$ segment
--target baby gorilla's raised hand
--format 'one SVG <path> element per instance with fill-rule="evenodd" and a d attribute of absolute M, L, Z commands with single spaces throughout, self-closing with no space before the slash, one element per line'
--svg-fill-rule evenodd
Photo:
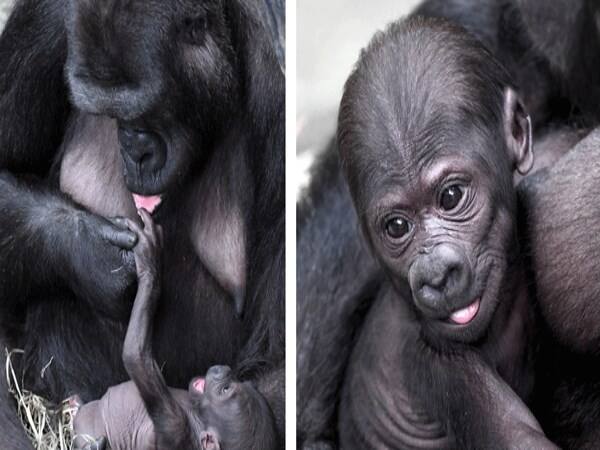
<path fill-rule="evenodd" d="M 144 209 L 139 209 L 138 213 L 143 223 L 143 227 L 134 221 L 125 218 L 115 219 L 116 222 L 137 234 L 138 240 L 136 245 L 133 250 L 138 280 L 138 285 L 145 284 L 156 285 L 159 280 L 161 261 L 161 251 L 163 243 L 163 234 L 162 227 L 154 222 L 150 214 Z"/>

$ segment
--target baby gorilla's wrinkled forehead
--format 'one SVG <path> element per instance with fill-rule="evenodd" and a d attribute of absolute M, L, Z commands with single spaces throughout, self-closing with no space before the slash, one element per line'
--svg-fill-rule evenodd
<path fill-rule="evenodd" d="M 394 24 L 375 38 L 363 53 L 355 70 L 347 82 L 340 110 L 338 137 L 339 149 L 358 208 L 368 195 L 365 186 L 378 190 L 377 183 L 410 184 L 427 167 L 435 165 L 436 160 L 454 159 L 458 163 L 462 160 L 485 171 L 506 170 L 508 165 L 502 152 L 490 152 L 489 148 L 498 144 L 503 139 L 503 91 L 510 83 L 507 73 L 478 42 L 463 30 L 447 23 L 416 18 Z"/>

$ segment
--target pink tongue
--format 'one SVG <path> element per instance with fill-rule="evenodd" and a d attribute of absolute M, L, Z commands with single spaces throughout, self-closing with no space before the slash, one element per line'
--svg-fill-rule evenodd
<path fill-rule="evenodd" d="M 162 199 L 160 195 L 148 196 L 143 196 L 136 194 L 132 194 L 137 210 L 142 208 L 149 212 L 149 213 L 153 213 L 160 203 L 161 203 Z"/>
<path fill-rule="evenodd" d="M 478 299 L 470 305 L 463 309 L 456 311 L 450 315 L 450 319 L 457 324 L 463 325 L 469 323 L 475 317 L 478 312 L 480 304 L 480 300 Z"/>
<path fill-rule="evenodd" d="M 205 384 L 205 379 L 203 378 L 198 378 L 193 384 L 194 388 L 197 392 L 202 393 L 204 392 Z"/>

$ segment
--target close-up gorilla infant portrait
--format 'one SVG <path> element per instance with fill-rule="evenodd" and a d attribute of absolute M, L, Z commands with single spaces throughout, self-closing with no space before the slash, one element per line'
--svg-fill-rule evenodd
<path fill-rule="evenodd" d="M 177 450 L 274 450 L 284 448 L 285 356 L 285 5 L 283 0 L 0 0 L 0 298 L 0 339 L 3 369 L 0 379 L 0 449 Z"/>
<path fill-rule="evenodd" d="M 591 0 L 422 0 L 370 30 L 371 39 L 360 42 L 333 111 L 337 124 L 315 149 L 298 148 L 299 157 L 314 156 L 307 185 L 297 195 L 297 446 L 301 449 L 600 449 L 600 148 L 600 1 Z M 389 0 L 368 3 L 373 10 L 391 9 Z M 366 6 L 348 0 L 362 10 L 357 17 L 366 17 Z M 299 142 L 312 131 L 308 127 L 297 135 Z M 341 38 L 336 45 L 347 50 L 349 42 Z"/>

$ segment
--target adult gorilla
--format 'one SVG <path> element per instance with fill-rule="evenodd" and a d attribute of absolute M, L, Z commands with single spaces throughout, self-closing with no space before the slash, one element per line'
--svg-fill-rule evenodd
<path fill-rule="evenodd" d="M 595 125 L 600 117 L 600 4 L 594 0 L 554 0 L 542 2 L 530 0 L 424 0 L 415 11 L 415 14 L 448 19 L 463 26 L 481 40 L 507 68 L 519 86 L 527 108 L 538 126 L 550 120 L 570 120 Z"/>
<path fill-rule="evenodd" d="M 135 287 L 135 269 L 131 250 L 137 238 L 109 217 L 122 216 L 137 220 L 136 207 L 148 209 L 165 230 L 163 292 L 155 326 L 155 353 L 170 386 L 185 386 L 190 378 L 217 364 L 235 365 L 246 378 L 254 378 L 283 425 L 284 111 L 284 79 L 270 35 L 262 24 L 257 2 L 237 0 L 173 1 L 22 0 L 16 7 L 0 40 L 0 189 L 0 286 L 2 330 L 6 345 L 25 348 L 22 368 L 27 387 L 56 401 L 76 392 L 84 401 L 99 397 L 108 387 L 126 379 L 120 354 Z M 7 402 L 1 403 L 0 448 L 26 448 L 28 443 L 9 415 Z"/>

